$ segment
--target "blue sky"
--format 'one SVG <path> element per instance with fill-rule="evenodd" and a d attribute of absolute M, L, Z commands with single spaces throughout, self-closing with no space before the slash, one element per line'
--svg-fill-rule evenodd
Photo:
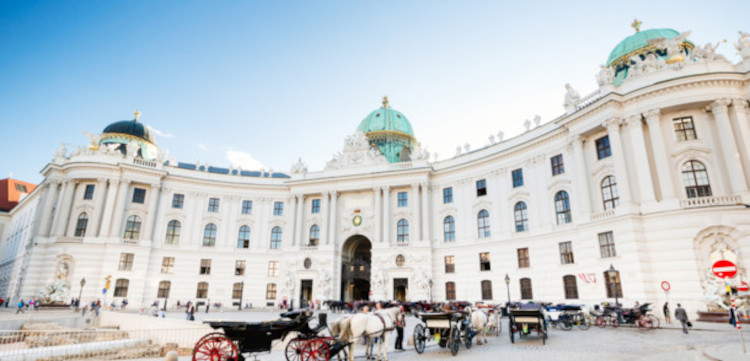
<path fill-rule="evenodd" d="M 39 173 L 59 144 L 82 145 L 88 142 L 81 132 L 99 132 L 112 121 L 131 118 L 135 108 L 143 111 L 142 121 L 161 132 L 157 143 L 181 161 L 227 166 L 233 161 L 258 162 L 275 170 L 286 171 L 299 156 L 313 169 L 321 169 L 368 113 L 378 107 L 383 94 L 409 118 L 419 141 L 444 159 L 453 155 L 456 145 L 468 142 L 475 148 L 486 145 L 488 135 L 504 130 L 506 137 L 521 133 L 523 120 L 539 114 L 545 122 L 561 114 L 565 83 L 571 83 L 583 95 L 595 89 L 595 73 L 616 43 L 633 32 L 629 25 L 635 17 L 643 21 L 643 28 L 670 27 L 681 31 L 692 30 L 691 40 L 697 43 L 727 39 L 719 51 L 737 60 L 732 44 L 739 30 L 749 31 L 750 1 L 559 1 L 149 1 L 4 1 L 0 2 L 0 132 L 4 137 L 6 155 L 0 162 L 0 178 L 9 175 L 38 183 Z"/>

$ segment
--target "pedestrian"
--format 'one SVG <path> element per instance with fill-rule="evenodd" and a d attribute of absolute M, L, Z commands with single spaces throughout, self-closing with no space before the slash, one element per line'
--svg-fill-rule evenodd
<path fill-rule="evenodd" d="M 210 307 L 210 302 L 209 300 L 206 304 L 206 311 L 204 312 L 209 313 Z"/>
<path fill-rule="evenodd" d="M 668 302 L 665 302 L 663 306 L 663 312 L 665 320 L 668 324 L 671 324 L 671 316 L 669 307 Z"/>
<path fill-rule="evenodd" d="M 395 342 L 395 349 L 403 352 L 403 336 L 405 324 L 404 308 L 401 305 L 401 312 L 397 314 L 395 322 L 395 326 L 397 335 Z"/>
<path fill-rule="evenodd" d="M 16 314 L 25 312 L 24 311 L 24 308 L 25 304 L 22 298 L 18 302 L 17 306 L 18 308 Z"/>
<path fill-rule="evenodd" d="M 678 303 L 675 312 L 675 319 L 677 319 L 681 323 L 684 334 L 688 334 L 688 327 L 690 323 L 685 309 Z"/>

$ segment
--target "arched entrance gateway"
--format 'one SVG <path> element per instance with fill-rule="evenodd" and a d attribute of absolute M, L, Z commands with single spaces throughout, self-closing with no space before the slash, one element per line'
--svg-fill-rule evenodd
<path fill-rule="evenodd" d="M 368 300 L 370 292 L 371 253 L 372 245 L 368 238 L 361 235 L 353 235 L 343 244 L 342 255 L 341 299 L 346 302 L 360 300 Z"/>

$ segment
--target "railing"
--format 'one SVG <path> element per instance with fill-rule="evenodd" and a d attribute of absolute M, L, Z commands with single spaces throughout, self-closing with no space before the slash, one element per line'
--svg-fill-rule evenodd
<path fill-rule="evenodd" d="M 125 244 L 138 244 L 138 240 L 130 239 L 124 239 L 121 241 Z"/>
<path fill-rule="evenodd" d="M 679 202 L 682 208 L 699 208 L 704 207 L 717 206 L 736 205 L 741 204 L 741 197 L 736 195 L 730 196 L 716 196 L 693 198 L 683 199 Z"/>
<path fill-rule="evenodd" d="M 156 161 L 152 160 L 147 160 L 140 158 L 137 157 L 132 159 L 134 164 L 153 168 L 156 168 L 158 164 Z"/>
<path fill-rule="evenodd" d="M 605 95 L 601 90 L 602 89 L 597 89 L 597 90 L 591 93 L 580 99 L 578 103 L 576 103 L 576 110 L 579 110 L 586 107 L 595 102 L 601 98 Z"/>
<path fill-rule="evenodd" d="M 300 249 L 301 248 L 303 250 L 316 250 L 318 249 L 318 245 L 314 245 L 306 244 L 305 245 L 301 245 Z"/>
<path fill-rule="evenodd" d="M 614 209 L 610 209 L 605 211 L 592 214 L 591 218 L 593 222 L 594 221 L 595 221 L 608 218 L 614 216 L 615 212 L 615 210 Z"/>

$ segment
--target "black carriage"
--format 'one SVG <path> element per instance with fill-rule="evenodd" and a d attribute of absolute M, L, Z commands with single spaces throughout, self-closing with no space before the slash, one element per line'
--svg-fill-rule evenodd
<path fill-rule="evenodd" d="M 533 305 L 525 305 L 521 308 L 513 309 L 509 309 L 509 329 L 510 339 L 513 344 L 515 341 L 515 334 L 518 333 L 519 337 L 526 337 L 535 331 L 542 339 L 543 344 L 546 344 L 546 340 L 548 336 L 547 331 L 547 327 L 541 306 Z"/>
<path fill-rule="evenodd" d="M 419 313 L 418 318 L 423 322 L 415 325 L 413 339 L 416 352 L 420 354 L 424 352 L 427 342 L 432 339 L 436 340 L 439 346 L 445 348 L 446 346 L 454 357 L 458 352 L 462 342 L 467 349 L 471 348 L 474 334 L 470 326 L 467 314 L 460 312 L 437 312 L 435 313 Z"/>
<path fill-rule="evenodd" d="M 241 321 L 204 321 L 214 329 L 222 329 L 224 332 L 212 332 L 199 339 L 193 350 L 192 361 L 240 361 L 244 360 L 243 354 L 250 353 L 271 352 L 272 341 L 285 339 L 291 332 L 297 332 L 296 336 L 288 342 L 285 351 L 287 361 L 310 361 L 329 360 L 340 352 L 347 345 L 336 341 L 333 337 L 321 335 L 322 331 L 327 328 L 327 315 L 323 313 L 318 314 L 318 322 L 316 326 L 311 328 L 309 324 L 313 314 L 311 311 L 295 311 L 282 313 L 280 319 L 272 321 L 250 323 Z"/>

